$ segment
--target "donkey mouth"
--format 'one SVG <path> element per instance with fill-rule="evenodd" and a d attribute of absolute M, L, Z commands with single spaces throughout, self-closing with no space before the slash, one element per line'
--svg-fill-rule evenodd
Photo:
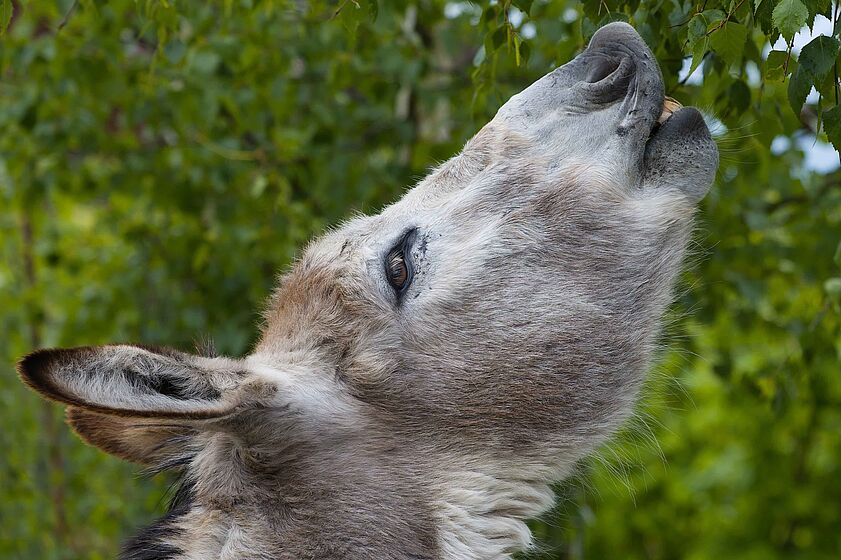
<path fill-rule="evenodd" d="M 679 131 L 682 135 L 697 135 L 711 139 L 708 128 L 700 111 L 692 107 L 684 107 L 679 101 L 667 96 L 664 101 L 663 109 L 660 116 L 653 125 L 646 141 L 646 147 L 658 138 L 662 131 L 669 131 L 667 135 L 672 135 Z"/>

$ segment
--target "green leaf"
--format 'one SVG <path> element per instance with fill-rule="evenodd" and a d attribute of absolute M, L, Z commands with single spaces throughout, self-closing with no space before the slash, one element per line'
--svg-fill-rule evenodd
<path fill-rule="evenodd" d="M 482 15 L 480 19 L 480 25 L 485 26 L 496 20 L 498 13 L 496 5 L 492 5 L 484 9 Z"/>
<path fill-rule="evenodd" d="M 200 51 L 192 53 L 188 66 L 190 69 L 198 74 L 205 75 L 210 75 L 214 73 L 220 64 L 221 58 L 216 52 L 208 51 Z"/>
<path fill-rule="evenodd" d="M 740 61 L 744 52 L 744 48 L 747 37 L 747 29 L 745 25 L 733 22 L 727 22 L 720 28 L 712 33 L 710 37 L 710 43 L 712 47 L 721 58 L 727 63 L 732 65 Z"/>
<path fill-rule="evenodd" d="M 595 33 L 598 27 L 589 17 L 586 16 L 581 19 L 581 33 L 582 37 L 585 41 L 589 41 Z"/>
<path fill-rule="evenodd" d="M 580 3 L 583 9 L 583 13 L 593 22 L 599 22 L 605 15 L 605 3 L 599 0 L 590 0 Z"/>
<path fill-rule="evenodd" d="M 703 16 L 709 25 L 711 25 L 723 20 L 727 16 L 722 10 L 716 9 L 709 9 L 703 11 L 701 15 Z"/>
<path fill-rule="evenodd" d="M 0 35 L 4 35 L 11 21 L 12 16 L 14 11 L 14 8 L 11 0 L 0 0 Z"/>
<path fill-rule="evenodd" d="M 493 42 L 494 31 L 490 31 L 485 34 L 483 41 L 484 58 L 489 59 L 496 49 Z"/>
<path fill-rule="evenodd" d="M 790 79 L 788 89 L 788 95 L 789 103 L 794 113 L 799 117 L 806 98 L 813 84 L 811 79 L 801 66 L 798 66 L 797 70 L 793 73 Z"/>
<path fill-rule="evenodd" d="M 691 53 L 698 41 L 706 36 L 708 23 L 703 14 L 696 14 L 689 22 L 687 32 L 687 48 Z"/>
<path fill-rule="evenodd" d="M 474 67 L 479 67 L 484 63 L 486 56 L 486 48 L 484 44 L 479 47 L 479 48 L 474 56 L 472 63 L 473 63 Z"/>
<path fill-rule="evenodd" d="M 365 12 L 357 0 L 348 0 L 342 4 L 335 14 L 342 23 L 345 28 L 351 35 L 355 35 L 360 23 L 365 16 Z"/>
<path fill-rule="evenodd" d="M 497 28 L 492 34 L 491 43 L 494 50 L 498 49 L 500 46 L 506 42 L 508 34 L 507 31 L 507 26 L 504 25 Z"/>
<path fill-rule="evenodd" d="M 378 0 L 368 0 L 368 11 L 372 22 L 375 22 L 378 16 L 379 12 L 379 7 Z"/>
<path fill-rule="evenodd" d="M 834 302 L 839 303 L 841 302 L 841 277 L 833 277 L 835 278 L 830 278 L 824 282 L 824 289 L 827 294 Z"/>
<path fill-rule="evenodd" d="M 520 41 L 519 48 L 519 54 L 521 62 L 524 65 L 528 63 L 530 56 L 531 52 L 531 48 L 529 42 L 525 41 Z"/>
<path fill-rule="evenodd" d="M 824 130 L 829 140 L 838 151 L 841 152 L 841 104 L 828 110 L 822 112 L 823 124 Z M 837 264 L 841 265 L 841 244 L 840 244 L 835 256 Z"/>
<path fill-rule="evenodd" d="M 741 114 L 749 108 L 751 97 L 750 89 L 746 83 L 740 80 L 737 80 L 732 84 L 728 90 L 728 103 L 729 109 L 737 114 Z"/>
<path fill-rule="evenodd" d="M 829 15 L 828 10 L 830 6 L 830 0 L 803 0 L 804 5 L 806 6 L 809 14 L 808 19 L 808 24 L 812 26 L 816 15 L 823 13 Z"/>
<path fill-rule="evenodd" d="M 805 26 L 809 15 L 806 6 L 799 0 L 781 0 L 774 9 L 772 13 L 772 23 L 788 41 L 799 31 Z"/>
<path fill-rule="evenodd" d="M 814 85 L 815 88 L 825 102 L 830 99 L 835 100 L 835 94 L 838 83 L 836 80 L 834 72 L 828 71 L 822 79 L 815 80 Z"/>
<path fill-rule="evenodd" d="M 691 76 L 702 62 L 708 49 L 709 40 L 705 37 L 697 42 L 692 52 L 692 61 L 687 76 Z"/>
<path fill-rule="evenodd" d="M 765 79 L 768 81 L 776 81 L 780 82 L 784 81 L 786 76 L 794 72 L 797 66 L 796 61 L 785 51 L 772 50 L 767 57 L 765 64 Z"/>
<path fill-rule="evenodd" d="M 531 9 L 532 3 L 533 5 L 533 0 L 514 0 L 513 3 L 517 8 L 527 15 L 528 15 Z"/>
<path fill-rule="evenodd" d="M 839 51 L 841 44 L 836 38 L 821 35 L 814 39 L 802 49 L 799 58 L 799 64 L 814 78 L 815 82 L 820 81 L 832 69 Z"/>
<path fill-rule="evenodd" d="M 772 13 L 774 5 L 772 0 L 766 0 L 757 2 L 756 6 L 755 19 L 762 31 L 766 35 L 770 35 L 773 29 L 772 18 Z"/>
<path fill-rule="evenodd" d="M 833 259 L 836 265 L 840 267 L 841 267 L 841 242 L 839 242 L 834 255 Z M 838 117 L 841 119 L 841 116 Z"/>

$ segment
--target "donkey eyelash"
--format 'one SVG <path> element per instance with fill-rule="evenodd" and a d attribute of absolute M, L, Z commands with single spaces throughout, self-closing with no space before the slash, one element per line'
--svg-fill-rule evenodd
<path fill-rule="evenodd" d="M 408 267 L 404 255 L 402 253 L 396 253 L 389 256 L 389 268 L 390 280 L 395 287 L 402 287 L 408 279 Z"/>

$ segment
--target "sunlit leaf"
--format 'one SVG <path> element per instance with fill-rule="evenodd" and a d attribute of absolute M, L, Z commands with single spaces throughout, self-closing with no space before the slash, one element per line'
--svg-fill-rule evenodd
<path fill-rule="evenodd" d="M 14 8 L 12 0 L 0 0 L 0 35 L 3 35 L 7 30 L 12 17 L 13 16 Z"/>
<path fill-rule="evenodd" d="M 727 22 L 720 28 L 714 31 L 710 36 L 710 47 L 729 64 L 733 64 L 739 61 L 743 55 L 745 42 L 747 38 L 747 29 L 744 25 L 732 22 Z"/>
<path fill-rule="evenodd" d="M 687 32 L 687 39 L 689 52 L 692 52 L 698 41 L 706 37 L 708 24 L 706 18 L 701 14 L 697 14 L 689 21 Z"/>
<path fill-rule="evenodd" d="M 772 13 L 772 20 L 773 24 L 781 33 L 785 38 L 790 39 L 806 24 L 808 16 L 808 11 L 805 5 L 799 0 L 780 0 L 777 4 Z"/>
<path fill-rule="evenodd" d="M 797 68 L 797 63 L 790 55 L 787 51 L 782 51 L 772 50 L 768 55 L 765 64 L 765 79 L 769 81 L 783 81 L 787 75 L 791 74 Z"/>

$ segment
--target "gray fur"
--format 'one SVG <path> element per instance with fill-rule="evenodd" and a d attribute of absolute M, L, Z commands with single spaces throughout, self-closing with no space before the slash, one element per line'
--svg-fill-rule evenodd
<path fill-rule="evenodd" d="M 20 362 L 21 376 L 39 392 L 71 405 L 70 421 L 84 439 L 124 458 L 163 467 L 184 467 L 184 496 L 172 513 L 128 546 L 125 557 L 296 559 L 503 559 L 531 544 L 525 520 L 552 507 L 551 483 L 565 477 L 574 463 L 606 439 L 629 414 L 644 376 L 691 228 L 694 205 L 711 185 L 718 154 L 706 128 L 694 109 L 680 109 L 652 135 L 664 104 L 662 76 L 650 52 L 630 25 L 612 23 L 599 31 L 583 53 L 512 98 L 464 148 L 394 204 L 375 216 L 356 218 L 310 244 L 297 264 L 283 277 L 266 313 L 262 338 L 245 359 L 204 358 L 127 346 L 37 352 Z M 386 281 L 383 260 L 408 230 L 414 231 L 408 250 L 415 274 L 407 290 L 398 296 Z"/>

